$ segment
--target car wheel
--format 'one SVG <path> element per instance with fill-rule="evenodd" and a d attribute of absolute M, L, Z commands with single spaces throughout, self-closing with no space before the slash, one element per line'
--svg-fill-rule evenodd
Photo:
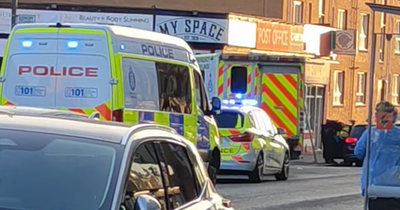
<path fill-rule="evenodd" d="M 249 175 L 249 178 L 250 182 L 255 183 L 259 183 L 263 181 L 264 173 L 263 175 L 264 167 L 264 162 L 263 155 L 264 154 L 260 153 L 257 158 L 257 162 L 253 170 Z"/>
<path fill-rule="evenodd" d="M 215 186 L 217 183 L 217 175 L 219 171 L 220 165 L 220 157 L 219 152 L 215 152 L 218 150 L 214 150 L 212 154 L 212 158 L 209 163 L 208 166 L 207 171 L 210 179 Z"/>
<path fill-rule="evenodd" d="M 348 159 L 344 159 L 343 164 L 345 166 L 353 166 L 353 161 L 352 161 Z"/>
<path fill-rule="evenodd" d="M 288 179 L 289 175 L 290 165 L 290 161 L 289 154 L 287 153 L 285 154 L 284 163 L 282 167 L 281 172 L 280 172 L 276 174 L 275 175 L 276 180 L 280 181 L 284 181 Z"/>
<path fill-rule="evenodd" d="M 356 166 L 358 167 L 362 167 L 363 165 L 363 161 L 359 160 L 356 161 Z"/>

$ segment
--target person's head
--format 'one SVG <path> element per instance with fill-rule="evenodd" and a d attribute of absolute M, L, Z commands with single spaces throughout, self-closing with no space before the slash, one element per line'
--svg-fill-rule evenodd
<path fill-rule="evenodd" d="M 391 113 L 393 116 L 393 121 L 394 123 L 397 119 L 397 111 L 396 107 L 392 106 L 394 105 L 387 101 L 382 101 L 377 104 L 375 108 L 376 113 Z"/>

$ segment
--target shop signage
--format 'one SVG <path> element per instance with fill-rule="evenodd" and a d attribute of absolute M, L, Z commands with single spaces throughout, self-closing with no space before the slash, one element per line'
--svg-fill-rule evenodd
<path fill-rule="evenodd" d="M 257 25 L 257 31 L 256 48 L 260 50 L 277 51 L 294 52 L 292 51 L 299 52 L 304 52 L 304 45 L 302 35 L 302 29 L 299 28 L 303 26 L 295 26 L 272 22 L 259 22 Z"/>
<path fill-rule="evenodd" d="M 17 16 L 18 14 L 17 21 L 19 23 L 33 23 L 31 22 L 39 23 L 58 22 L 81 23 L 106 23 L 118 25 L 138 28 L 148 30 L 153 30 L 153 16 L 144 14 L 131 14 L 109 13 L 102 13 L 78 12 L 46 10 L 33 10 L 17 9 Z M 9 34 L 11 27 L 11 9 L 0 8 L 0 33 Z"/>
<path fill-rule="evenodd" d="M 292 25 L 294 26 L 290 26 L 290 51 L 295 52 L 304 52 L 305 48 L 304 39 L 303 41 L 304 27 L 301 25 Z"/>
<path fill-rule="evenodd" d="M 189 42 L 214 43 L 227 44 L 227 20 L 225 19 L 202 18 L 194 17 L 164 16 L 160 16 L 156 16 L 156 20 L 155 31 L 180 37 L 184 39 Z"/>
<path fill-rule="evenodd" d="M 324 63 L 306 63 L 305 68 L 305 82 L 308 84 L 328 84 L 329 82 L 330 64 L 326 62 L 322 62 Z"/>
<path fill-rule="evenodd" d="M 338 31 L 335 31 L 331 32 L 331 36 L 332 44 L 331 42 L 332 50 L 335 54 L 344 55 L 354 55 L 356 54 L 355 45 L 355 30 L 342 30 Z"/>

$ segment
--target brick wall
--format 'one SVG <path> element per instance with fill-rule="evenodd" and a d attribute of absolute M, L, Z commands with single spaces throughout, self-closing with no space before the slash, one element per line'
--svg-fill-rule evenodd
<path fill-rule="evenodd" d="M 152 8 L 153 5 L 160 9 L 167 9 L 191 11 L 195 10 L 200 11 L 224 13 L 233 12 L 258 16 L 266 16 L 276 18 L 282 18 L 283 2 L 285 0 L 252 0 L 250 4 L 248 1 L 238 0 L 186 0 L 88 0 L 84 1 L 78 0 L 19 0 L 19 4 L 64 4 L 82 6 L 86 5 L 101 6 L 123 7 L 136 8 Z M 0 3 L 9 3 L 9 0 L 0 0 Z"/>

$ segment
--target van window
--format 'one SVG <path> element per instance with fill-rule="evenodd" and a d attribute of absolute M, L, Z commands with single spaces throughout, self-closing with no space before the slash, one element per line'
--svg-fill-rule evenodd
<path fill-rule="evenodd" d="M 202 80 L 199 73 L 195 71 L 194 72 L 195 81 L 196 97 L 196 103 L 200 108 L 203 112 L 205 112 L 209 111 L 209 107 L 208 102 L 209 104 L 207 97 L 203 81 Z"/>
<path fill-rule="evenodd" d="M 247 69 L 248 68 L 244 67 L 235 66 L 231 68 L 231 92 L 234 93 L 242 93 L 242 94 L 247 92 Z"/>
<path fill-rule="evenodd" d="M 188 67 L 166 63 L 127 58 L 122 58 L 124 76 L 123 74 L 124 98 L 125 108 L 147 110 L 164 111 L 187 114 L 191 114 L 191 89 L 190 76 Z"/>

